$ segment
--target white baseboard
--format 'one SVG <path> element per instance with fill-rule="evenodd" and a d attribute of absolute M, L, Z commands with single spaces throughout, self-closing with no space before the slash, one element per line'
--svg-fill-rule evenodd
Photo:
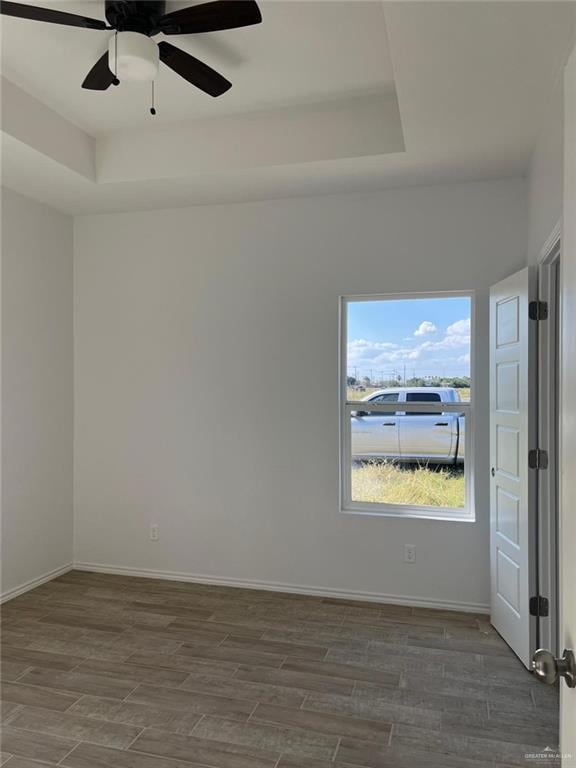
<path fill-rule="evenodd" d="M 64 574 L 70 571 L 74 567 L 72 563 L 69 563 L 51 571 L 43 574 L 21 585 L 4 592 L 0 596 L 0 604 L 8 601 Z"/>
<path fill-rule="evenodd" d="M 372 602 L 384 603 L 453 611 L 489 614 L 490 610 L 489 605 L 482 603 L 470 603 L 418 597 L 317 587 L 284 583 L 220 577 L 169 571 L 149 570 L 93 563 L 85 563 L 79 562 L 72 567 L 77 570 L 135 577 L 152 578 L 220 586 L 243 588 L 306 595 Z"/>

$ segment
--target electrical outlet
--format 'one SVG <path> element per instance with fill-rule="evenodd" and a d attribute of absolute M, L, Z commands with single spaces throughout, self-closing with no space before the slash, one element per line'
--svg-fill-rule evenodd
<path fill-rule="evenodd" d="M 149 535 L 150 541 L 158 541 L 159 539 L 159 525 L 157 524 L 151 524 L 150 527 L 149 531 Z"/>
<path fill-rule="evenodd" d="M 404 545 L 404 562 L 409 563 L 416 563 L 416 547 L 413 545 Z"/>

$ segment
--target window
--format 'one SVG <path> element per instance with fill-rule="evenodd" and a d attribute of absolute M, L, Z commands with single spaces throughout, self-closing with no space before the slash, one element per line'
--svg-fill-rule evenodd
<path fill-rule="evenodd" d="M 436 392 L 430 392 L 419 390 L 421 391 L 414 392 L 408 391 L 406 394 L 406 402 L 440 402 L 442 401 L 440 393 Z"/>
<path fill-rule="evenodd" d="M 471 294 L 438 293 L 434 294 L 344 297 L 341 301 L 341 488 L 342 510 L 346 512 L 459 520 L 474 519 L 472 492 L 472 439 L 473 411 L 471 367 L 473 298 Z"/>
<path fill-rule="evenodd" d="M 383 403 L 384 402 L 398 402 L 398 397 L 399 397 L 398 393 L 384 393 L 371 398 L 371 402 Z"/>
<path fill-rule="evenodd" d="M 422 391 L 414 392 L 408 391 L 406 394 L 406 402 L 441 402 L 441 395 L 437 392 L 430 392 Z M 432 415 L 436 412 L 420 413 L 419 411 L 419 415 Z M 406 415 L 412 416 L 413 415 L 418 415 L 416 412 L 408 412 Z"/>

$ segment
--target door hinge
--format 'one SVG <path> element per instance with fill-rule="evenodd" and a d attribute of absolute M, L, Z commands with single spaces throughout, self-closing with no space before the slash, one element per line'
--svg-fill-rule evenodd
<path fill-rule="evenodd" d="M 548 468 L 548 455 L 547 451 L 540 449 L 531 449 L 528 454 L 528 464 L 530 469 L 544 470 Z"/>
<path fill-rule="evenodd" d="M 529 601 L 529 612 L 531 616 L 544 617 L 548 617 L 549 613 L 549 599 L 541 596 L 532 596 Z"/>
<path fill-rule="evenodd" d="M 529 302 L 529 318 L 532 320 L 544 320 L 548 318 L 548 303 L 543 301 L 535 301 L 537 300 Z"/>

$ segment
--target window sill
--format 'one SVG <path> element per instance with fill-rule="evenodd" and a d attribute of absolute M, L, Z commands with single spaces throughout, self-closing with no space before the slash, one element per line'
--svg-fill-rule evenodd
<path fill-rule="evenodd" d="M 442 509 L 432 510 L 428 508 L 408 507 L 404 507 L 400 510 L 392 506 L 380 505 L 370 505 L 377 507 L 374 509 L 368 509 L 360 505 L 352 505 L 349 507 L 343 507 L 339 510 L 341 514 L 365 517 L 372 517 L 395 518 L 425 520 L 449 522 L 464 522 L 473 523 L 477 520 L 472 512 L 465 510 L 458 510 Z"/>

